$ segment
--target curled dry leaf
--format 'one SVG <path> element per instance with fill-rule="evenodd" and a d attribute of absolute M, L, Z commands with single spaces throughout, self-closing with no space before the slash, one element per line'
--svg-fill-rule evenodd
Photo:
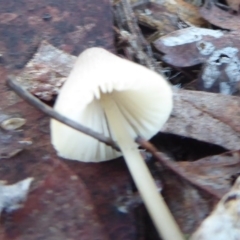
<path fill-rule="evenodd" d="M 227 149 L 234 150 L 238 150 L 240 145 L 240 101 L 239 97 L 219 95 L 219 94 L 201 92 L 182 90 L 176 90 L 174 96 L 174 107 L 170 118 L 162 131 L 176 134 L 219 145 Z"/>
<path fill-rule="evenodd" d="M 76 59 L 76 57 L 68 54 L 56 48 L 44 41 L 43 41 L 39 47 L 37 52 L 34 56 L 26 66 L 21 74 L 17 78 L 21 85 L 28 89 L 31 93 L 44 100 L 47 101 L 51 100 L 54 95 L 57 95 L 59 90 L 66 78 L 69 74 L 72 67 Z"/>
<path fill-rule="evenodd" d="M 197 230 L 189 240 L 210 240 L 214 239 L 223 240 L 227 239 L 230 240 L 239 240 L 240 232 L 239 228 L 240 224 L 239 218 L 240 212 L 239 214 L 240 204 L 240 178 L 239 176 L 234 185 L 230 191 L 225 195 L 223 197 L 209 217 L 206 218 Z"/>

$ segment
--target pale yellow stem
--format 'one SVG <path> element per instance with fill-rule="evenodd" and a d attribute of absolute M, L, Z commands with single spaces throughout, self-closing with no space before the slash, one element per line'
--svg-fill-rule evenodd
<path fill-rule="evenodd" d="M 155 183 L 147 167 L 145 162 L 140 154 L 135 142 L 134 142 L 129 133 L 124 126 L 126 121 L 122 115 L 117 105 L 110 95 L 103 95 L 101 101 L 107 117 L 109 125 L 123 154 L 125 160 L 131 174 L 144 202 L 147 209 L 151 217 L 158 232 L 164 240 L 182 240 L 184 239 L 180 230 L 167 206 L 160 193 L 159 194 Z"/>

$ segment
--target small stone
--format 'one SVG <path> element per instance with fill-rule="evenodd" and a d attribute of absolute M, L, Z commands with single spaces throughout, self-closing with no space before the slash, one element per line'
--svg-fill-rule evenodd
<path fill-rule="evenodd" d="M 21 127 L 26 123 L 26 119 L 20 118 L 12 118 L 2 121 L 0 125 L 2 129 L 9 131 L 17 129 Z"/>
<path fill-rule="evenodd" d="M 42 18 L 44 21 L 48 21 L 52 19 L 52 16 L 49 14 L 47 13 L 43 15 Z"/>

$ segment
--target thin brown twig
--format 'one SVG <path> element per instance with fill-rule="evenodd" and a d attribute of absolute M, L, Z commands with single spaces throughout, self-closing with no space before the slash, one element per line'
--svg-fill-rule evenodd
<path fill-rule="evenodd" d="M 184 170 L 180 168 L 177 164 L 169 160 L 164 154 L 160 152 L 149 142 L 140 137 L 137 137 L 135 141 L 142 147 L 152 154 L 160 163 L 166 167 L 171 170 L 176 174 L 182 178 L 186 180 L 191 184 L 198 188 L 199 189 L 204 191 L 217 198 L 217 199 L 221 199 L 222 198 L 221 194 L 220 194 L 216 191 L 200 184 L 193 178 L 184 172 Z"/>
<path fill-rule="evenodd" d="M 113 10 L 115 21 L 119 31 L 120 38 L 125 39 L 128 43 L 128 47 L 125 48 L 128 53 L 131 57 L 131 58 L 135 57 L 138 63 L 147 67 L 152 70 L 157 72 L 161 74 L 163 73 L 160 65 L 154 60 L 152 49 L 150 45 L 144 37 L 138 25 L 137 19 L 129 1 L 130 0 L 121 0 L 113 2 Z"/>
<path fill-rule="evenodd" d="M 110 138 L 106 137 L 101 134 L 96 132 L 91 129 L 81 125 L 81 124 L 77 123 L 74 121 L 60 114 L 42 102 L 31 94 L 26 90 L 19 85 L 14 79 L 13 81 L 13 77 L 9 77 L 7 80 L 7 85 L 17 94 L 27 102 L 31 105 L 47 115 L 48 116 L 70 127 L 79 131 L 96 139 L 110 146 L 115 149 L 115 150 L 120 151 L 116 143 Z"/>

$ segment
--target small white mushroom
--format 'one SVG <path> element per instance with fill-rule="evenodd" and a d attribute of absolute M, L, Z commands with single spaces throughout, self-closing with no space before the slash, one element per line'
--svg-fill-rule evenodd
<path fill-rule="evenodd" d="M 110 147 L 55 120 L 51 119 L 51 141 L 60 156 L 64 158 L 88 162 L 96 162 L 108 160 L 115 158 L 123 154 L 125 160 L 138 189 L 158 231 L 162 235 L 165 240 L 183 240 L 180 231 L 161 196 L 158 192 L 152 177 L 143 159 L 140 154 L 134 139 L 139 135 L 147 139 L 156 134 L 167 120 L 171 112 L 173 103 L 171 86 L 157 73 L 151 71 L 144 67 L 124 59 L 118 57 L 100 48 L 92 48 L 85 51 L 79 56 L 71 73 L 61 90 L 54 107 L 55 110 L 71 119 L 104 135 L 111 138 L 116 141 L 120 148 L 122 153 L 116 151 Z"/>

